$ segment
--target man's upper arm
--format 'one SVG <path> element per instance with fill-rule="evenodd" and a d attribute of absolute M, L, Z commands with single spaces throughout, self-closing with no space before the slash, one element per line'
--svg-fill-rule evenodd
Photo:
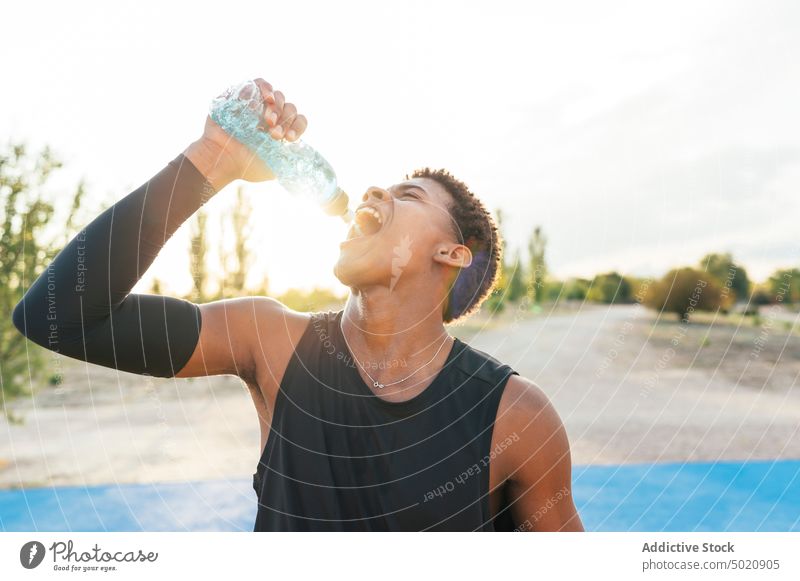
<path fill-rule="evenodd" d="M 544 392 L 532 382 L 518 376 L 511 376 L 501 401 L 498 419 L 503 435 L 510 437 L 513 442 L 504 453 L 503 463 L 508 476 L 507 483 L 513 518 L 518 531 L 583 531 L 583 526 L 572 499 L 570 447 L 566 431 L 559 416 Z"/>
<path fill-rule="evenodd" d="M 286 333 L 272 333 L 277 327 L 284 328 L 286 315 L 291 311 L 278 301 L 265 297 L 243 297 L 216 301 L 199 305 L 201 314 L 201 327 L 199 339 L 190 358 L 176 376 L 182 378 L 212 375 L 233 374 L 248 380 L 254 378 L 256 367 L 256 352 L 260 352 L 265 342 L 263 335 L 265 331 L 278 342 Z"/>

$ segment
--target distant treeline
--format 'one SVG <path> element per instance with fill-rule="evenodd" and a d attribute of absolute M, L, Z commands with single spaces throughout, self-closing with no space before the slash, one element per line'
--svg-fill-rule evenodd
<path fill-rule="evenodd" d="M 577 301 L 607 304 L 625 304 L 640 303 L 659 311 L 674 313 L 687 320 L 693 311 L 719 311 L 725 313 L 737 308 L 746 314 L 756 314 L 759 306 L 771 304 L 800 305 L 800 268 L 778 269 L 765 281 L 757 285 L 751 281 L 745 268 L 736 262 L 730 253 L 711 253 L 702 258 L 697 265 L 676 268 L 657 279 L 629 276 L 614 272 L 598 274 L 590 278 L 576 277 L 561 281 L 548 275 L 546 256 L 546 238 L 538 225 L 532 231 L 528 245 L 528 262 L 523 261 L 518 250 L 511 260 L 504 256 L 499 283 L 485 304 L 485 308 L 494 312 L 502 311 L 507 303 L 525 302 L 533 309 L 542 302 Z M 502 230 L 502 213 L 498 212 L 499 222 Z"/>

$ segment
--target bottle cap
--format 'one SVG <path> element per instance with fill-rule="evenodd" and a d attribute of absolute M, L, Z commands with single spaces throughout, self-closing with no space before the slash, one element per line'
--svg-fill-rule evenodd
<path fill-rule="evenodd" d="M 349 197 L 344 191 L 337 187 L 337 189 L 331 201 L 321 207 L 326 214 L 334 216 L 341 216 L 348 223 L 352 218 L 352 212 L 348 209 L 349 201 Z"/>

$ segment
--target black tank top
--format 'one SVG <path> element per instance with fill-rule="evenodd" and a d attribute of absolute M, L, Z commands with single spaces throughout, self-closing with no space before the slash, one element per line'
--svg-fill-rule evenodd
<path fill-rule="evenodd" d="M 425 390 L 410 400 L 392 403 L 374 394 L 362 379 L 343 338 L 340 323 L 343 311 L 314 313 L 289 362 L 277 395 L 270 432 L 252 482 L 259 502 L 254 531 L 332 531 L 511 530 L 513 526 L 505 498 L 496 518 L 492 519 L 489 502 L 489 462 L 497 450 L 492 450 L 492 431 L 501 395 L 509 377 L 517 372 L 456 338 L 443 369 Z"/>

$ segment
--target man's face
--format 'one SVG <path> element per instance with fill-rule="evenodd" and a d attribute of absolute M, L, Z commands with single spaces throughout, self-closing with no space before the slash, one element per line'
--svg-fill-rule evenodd
<path fill-rule="evenodd" d="M 370 187 L 356 210 L 356 216 L 345 241 L 340 244 L 340 255 L 333 271 L 343 284 L 350 287 L 385 286 L 391 290 L 407 285 L 416 279 L 429 277 L 436 264 L 432 257 L 443 244 L 454 244 L 456 240 L 448 207 L 452 200 L 451 196 L 437 181 L 427 178 L 413 178 L 385 189 Z"/>

